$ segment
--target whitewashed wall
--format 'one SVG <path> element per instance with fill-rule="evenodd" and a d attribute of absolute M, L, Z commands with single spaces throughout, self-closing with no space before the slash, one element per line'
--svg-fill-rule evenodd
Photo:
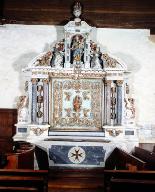
<path fill-rule="evenodd" d="M 136 120 L 139 125 L 144 125 L 154 126 L 155 122 L 155 37 L 150 35 L 148 30 L 138 30 L 130 29 L 132 30 L 122 29 L 99 29 L 93 33 L 93 37 L 101 46 L 101 51 L 106 51 L 114 55 L 120 59 L 127 64 L 128 68 L 132 72 L 130 76 L 132 81 L 130 81 L 133 86 L 131 90 L 136 100 Z M 17 97 L 24 93 L 24 80 L 22 70 L 31 60 L 41 52 L 48 51 L 55 42 L 63 37 L 63 27 L 47 26 L 5 25 L 4 26 L 0 26 L 0 91 L 0 108 L 15 108 L 16 106 Z"/>

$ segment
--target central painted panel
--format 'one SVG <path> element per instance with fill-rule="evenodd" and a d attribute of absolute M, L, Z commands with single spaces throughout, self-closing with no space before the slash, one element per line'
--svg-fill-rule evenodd
<path fill-rule="evenodd" d="M 79 131 L 77 130 L 84 131 L 94 131 L 94 130 L 98 131 L 101 129 L 102 115 L 102 93 L 103 81 L 100 79 L 82 79 L 78 80 L 70 79 L 65 79 L 53 78 L 52 81 L 52 110 L 51 123 L 52 129 L 62 130 L 69 131 Z"/>

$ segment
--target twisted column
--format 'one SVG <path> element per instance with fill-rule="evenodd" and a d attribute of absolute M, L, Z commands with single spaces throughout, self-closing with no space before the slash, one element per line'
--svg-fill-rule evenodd
<path fill-rule="evenodd" d="M 105 83 L 105 124 L 107 125 L 111 125 L 111 82 L 113 81 L 109 80 L 106 80 Z"/>

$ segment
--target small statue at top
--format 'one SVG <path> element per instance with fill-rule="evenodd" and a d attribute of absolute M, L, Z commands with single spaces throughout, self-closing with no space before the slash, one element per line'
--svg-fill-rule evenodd
<path fill-rule="evenodd" d="M 79 2 L 76 2 L 73 8 L 73 13 L 76 18 L 79 18 L 81 14 L 81 10 L 82 10 L 81 6 Z"/>

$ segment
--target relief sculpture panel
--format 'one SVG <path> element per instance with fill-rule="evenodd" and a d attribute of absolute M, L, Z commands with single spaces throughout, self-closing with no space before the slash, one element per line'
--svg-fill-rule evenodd
<path fill-rule="evenodd" d="M 101 129 L 101 121 L 102 113 L 101 108 L 102 102 L 101 104 L 102 92 L 102 81 L 99 79 L 91 80 L 93 79 L 83 79 L 79 80 L 67 79 L 56 79 L 56 78 L 52 80 L 52 88 L 53 92 L 52 97 L 52 103 L 53 117 L 51 117 L 52 121 L 52 129 L 70 130 L 74 131 L 79 130 L 84 130 L 82 131 L 88 130 L 90 131 L 97 130 Z"/>

